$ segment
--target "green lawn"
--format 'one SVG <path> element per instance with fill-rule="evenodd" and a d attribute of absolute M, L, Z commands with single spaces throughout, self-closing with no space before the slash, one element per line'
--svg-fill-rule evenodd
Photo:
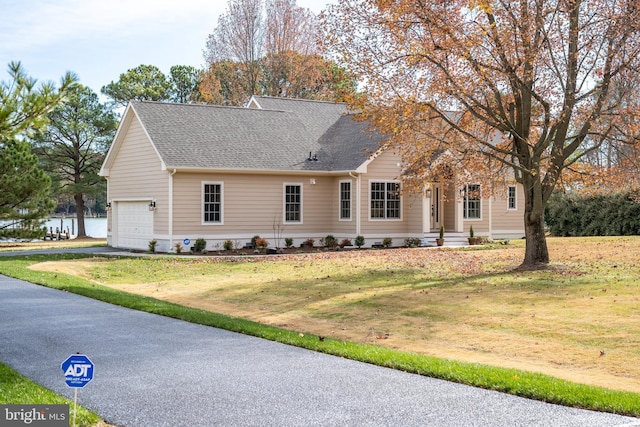
<path fill-rule="evenodd" d="M 0 403 L 5 404 L 65 404 L 69 405 L 70 411 L 70 417 L 73 417 L 73 402 L 41 386 L 26 378 L 5 364 L 0 363 Z M 88 426 L 105 425 L 98 415 L 82 407 L 77 406 L 76 423 L 77 426 Z"/>

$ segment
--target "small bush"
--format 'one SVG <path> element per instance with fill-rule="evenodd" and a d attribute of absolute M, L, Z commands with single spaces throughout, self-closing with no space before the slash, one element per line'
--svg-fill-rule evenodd
<path fill-rule="evenodd" d="M 293 238 L 285 238 L 284 240 L 286 248 L 291 248 L 293 245 Z"/>
<path fill-rule="evenodd" d="M 156 250 L 157 240 L 154 239 L 148 242 L 148 248 L 151 253 L 155 253 Z"/>
<path fill-rule="evenodd" d="M 265 249 L 269 246 L 269 242 L 265 238 L 261 238 L 259 237 L 255 242 L 255 247 L 260 250 L 264 250 Z"/>
<path fill-rule="evenodd" d="M 203 252 L 206 248 L 207 243 L 205 239 L 201 238 L 197 238 L 194 244 L 193 248 L 195 252 Z"/>
<path fill-rule="evenodd" d="M 469 231 L 469 236 L 470 238 L 474 238 L 474 232 L 473 225 L 471 225 Z"/>
<path fill-rule="evenodd" d="M 343 248 L 346 246 L 352 246 L 352 243 L 350 239 L 346 238 L 340 242 L 340 247 Z"/>
<path fill-rule="evenodd" d="M 417 247 L 421 245 L 422 241 L 422 239 L 415 237 L 410 237 L 405 239 L 405 246 L 410 247 Z"/>
<path fill-rule="evenodd" d="M 225 240 L 223 243 L 223 248 L 227 251 L 229 251 L 233 249 L 234 245 L 234 243 L 230 240 Z"/>
<path fill-rule="evenodd" d="M 392 243 L 392 238 L 387 237 L 383 239 L 382 244 L 383 247 L 387 248 L 391 247 Z"/>
<path fill-rule="evenodd" d="M 336 238 L 332 235 L 327 235 L 327 236 L 321 239 L 321 243 L 326 247 L 330 249 L 334 249 L 338 246 L 338 242 Z"/>
<path fill-rule="evenodd" d="M 304 245 L 308 247 L 313 247 L 315 243 L 315 240 L 311 238 L 307 238 L 304 242 Z"/>
<path fill-rule="evenodd" d="M 181 254 L 183 249 L 183 245 L 179 242 L 174 245 L 175 251 L 177 254 Z"/>
<path fill-rule="evenodd" d="M 365 239 L 362 235 L 358 235 L 355 239 L 355 245 L 359 248 L 361 248 L 365 243 Z"/>
<path fill-rule="evenodd" d="M 261 238 L 260 237 L 259 235 L 256 235 L 251 238 L 251 244 L 253 248 L 256 248 L 257 246 L 257 240 Z"/>

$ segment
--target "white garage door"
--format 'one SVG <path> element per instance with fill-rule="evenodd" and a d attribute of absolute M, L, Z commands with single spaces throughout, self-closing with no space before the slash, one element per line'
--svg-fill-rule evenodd
<path fill-rule="evenodd" d="M 124 248 L 148 250 L 149 241 L 153 239 L 153 211 L 149 210 L 148 202 L 118 202 L 116 212 L 116 224 L 117 236 L 115 240 L 115 246 Z"/>

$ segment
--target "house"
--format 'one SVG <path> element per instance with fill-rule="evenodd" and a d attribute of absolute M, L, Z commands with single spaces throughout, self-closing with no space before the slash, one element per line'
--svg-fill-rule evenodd
<path fill-rule="evenodd" d="M 156 250 L 170 252 L 178 243 L 188 247 L 198 238 L 204 238 L 210 251 L 228 239 L 241 246 L 256 235 L 266 238 L 272 247 L 284 247 L 283 238 L 292 238 L 296 246 L 311 237 L 317 241 L 330 234 L 339 240 L 363 235 L 367 247 L 390 236 L 394 245 L 402 245 L 407 237 L 417 237 L 432 245 L 441 224 L 447 229 L 447 238 L 457 236 L 462 240 L 472 224 L 477 235 L 498 238 L 523 236 L 523 197 L 519 186 L 510 186 L 503 197 L 483 197 L 480 184 L 452 181 L 444 182 L 425 182 L 425 191 L 420 194 L 406 194 L 402 191 L 400 158 L 392 152 L 379 149 L 384 136 L 368 129 L 367 123 L 355 121 L 344 104 L 317 101 L 262 97 L 253 97 L 246 108 L 204 105 L 133 101 L 127 106 L 113 142 L 100 171 L 108 182 L 108 245 L 115 247 L 147 250 L 151 240 L 157 240 Z"/>

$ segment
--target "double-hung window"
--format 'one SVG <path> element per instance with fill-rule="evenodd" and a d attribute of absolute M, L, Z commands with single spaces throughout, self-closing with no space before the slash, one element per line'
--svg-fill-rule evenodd
<path fill-rule="evenodd" d="M 340 207 L 340 220 L 351 220 L 352 181 L 340 181 L 339 186 L 340 197 L 339 201 Z"/>
<path fill-rule="evenodd" d="M 302 184 L 284 184 L 284 223 L 302 223 Z"/>
<path fill-rule="evenodd" d="M 507 209 L 510 210 L 516 210 L 517 208 L 517 196 L 516 186 L 508 186 L 507 197 Z"/>
<path fill-rule="evenodd" d="M 222 207 L 223 199 L 223 187 L 222 183 L 203 183 L 203 223 L 208 224 L 222 224 L 223 220 L 223 211 Z"/>
<path fill-rule="evenodd" d="M 470 184 L 465 186 L 463 190 L 464 194 L 463 203 L 463 217 L 466 219 L 481 219 L 481 188 L 479 184 Z"/>
<path fill-rule="evenodd" d="M 370 219 L 401 219 L 400 196 L 400 183 L 393 181 L 372 181 L 370 184 Z"/>

